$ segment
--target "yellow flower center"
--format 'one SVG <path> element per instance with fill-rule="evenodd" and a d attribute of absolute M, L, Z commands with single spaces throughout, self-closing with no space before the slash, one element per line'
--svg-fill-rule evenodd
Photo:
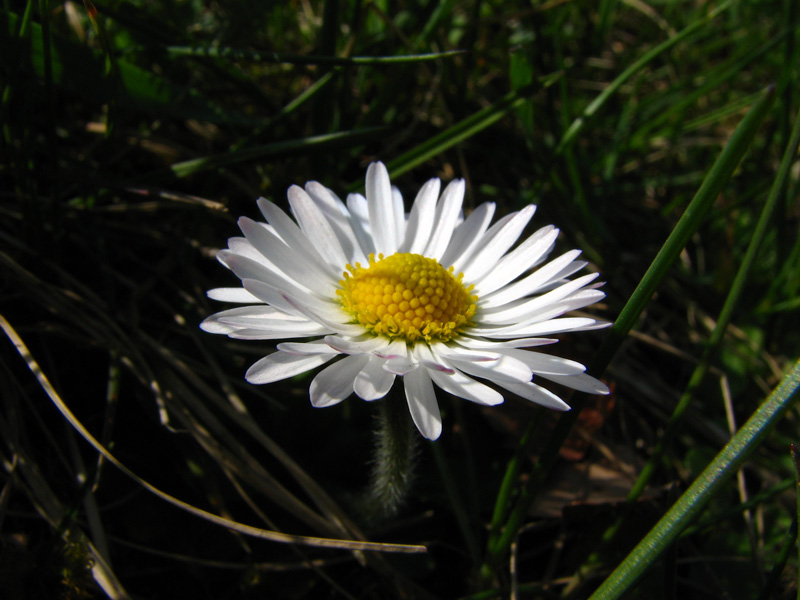
<path fill-rule="evenodd" d="M 371 333 L 393 339 L 403 339 L 410 343 L 417 341 L 449 341 L 468 325 L 476 310 L 477 295 L 470 294 L 474 285 L 466 286 L 462 283 L 463 273 L 453 276 L 454 268 L 446 269 L 434 259 L 411 253 L 397 253 L 387 257 L 370 255 L 368 267 L 348 265 L 337 291 L 343 309 Z"/>

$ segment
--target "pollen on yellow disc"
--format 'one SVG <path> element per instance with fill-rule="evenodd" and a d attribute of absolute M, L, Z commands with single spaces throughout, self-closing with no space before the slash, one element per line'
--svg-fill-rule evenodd
<path fill-rule="evenodd" d="M 434 259 L 411 253 L 397 253 L 388 257 L 369 255 L 369 266 L 348 265 L 337 291 L 343 308 L 371 333 L 393 339 L 403 339 L 411 343 L 418 341 L 449 341 L 468 325 L 476 310 L 477 296 L 471 293 L 473 287 L 462 284 L 463 274 L 454 275 L 453 267 L 446 269 Z"/>

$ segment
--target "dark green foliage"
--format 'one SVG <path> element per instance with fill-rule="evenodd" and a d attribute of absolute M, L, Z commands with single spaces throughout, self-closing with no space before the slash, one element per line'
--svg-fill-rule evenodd
<path fill-rule="evenodd" d="M 85 568 L 105 573 L 107 589 L 144 598 L 405 598 L 587 598 L 680 497 L 783 378 L 800 354 L 800 211 L 797 162 L 785 154 L 799 110 L 800 10 L 794 0 L 699 2 L 348 1 L 286 3 L 98 0 L 94 19 L 88 2 L 14 1 L 0 9 L 0 313 L 7 323 L 0 341 L 0 572 L 31 597 L 103 597 Z M 554 223 L 563 230 L 557 251 L 578 247 L 607 283 L 599 316 L 614 322 L 638 290 L 648 293 L 604 345 L 607 332 L 565 338 L 551 351 L 605 369 L 614 406 L 572 397 L 573 406 L 586 406 L 576 424 L 513 398 L 491 410 L 441 396 L 445 431 L 434 448 L 422 444 L 410 495 L 395 515 L 375 520 L 358 508 L 371 471 L 375 406 L 353 399 L 320 411 L 308 405 L 309 374 L 264 388 L 247 385 L 242 374 L 271 347 L 205 335 L 196 325 L 223 306 L 206 299 L 205 290 L 238 283 L 212 257 L 237 230 L 237 216 L 259 217 L 255 199 L 262 194 L 284 207 L 287 186 L 315 179 L 341 195 L 362 187 L 367 163 L 384 160 L 408 200 L 429 177 L 467 178 L 466 209 L 493 200 L 501 216 L 532 202 L 539 205 L 533 227 Z M 788 393 L 784 419 L 759 443 L 738 441 L 728 465 L 752 451 L 746 469 L 717 487 L 696 522 L 669 546 L 637 584 L 639 598 L 792 598 L 797 587 L 795 473 L 787 444 L 797 441 L 800 419 Z M 195 507 L 264 530 L 316 537 L 427 545 L 427 554 L 382 554 L 268 542 L 237 534 L 168 505 L 99 457 L 53 407 L 42 374 L 93 436 L 143 480 Z M 752 106 L 761 106 L 737 168 L 713 169 Z M 708 174 L 725 175 L 688 230 L 677 225 Z M 676 261 L 660 264 L 652 298 L 643 276 L 677 226 Z M 778 194 L 759 247 L 749 250 L 770 193 Z M 650 473 L 649 487 L 626 507 L 624 502 L 640 472 Z M 634 582 L 611 579 L 604 588 L 612 598 Z M 24 341 L 31 355 L 19 356 L 11 331 Z M 598 413 L 603 427 L 581 437 Z M 737 274 L 749 255 L 753 264 L 742 281 Z M 775 85 L 771 107 L 763 103 L 769 85 Z M 686 522 L 663 529 L 678 537 Z"/>

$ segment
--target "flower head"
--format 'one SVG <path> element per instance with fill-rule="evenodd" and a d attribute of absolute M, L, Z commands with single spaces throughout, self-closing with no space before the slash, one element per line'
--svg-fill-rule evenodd
<path fill-rule="evenodd" d="M 316 407 L 333 406 L 353 393 L 367 401 L 383 398 L 400 376 L 412 418 L 424 437 L 436 440 L 443 429 L 433 384 L 452 394 L 486 406 L 502 403 L 503 395 L 480 379 L 555 410 L 569 410 L 567 403 L 533 381 L 534 375 L 588 393 L 608 393 L 604 384 L 586 374 L 582 364 L 531 349 L 558 341 L 544 336 L 605 326 L 592 318 L 562 316 L 604 298 L 604 293 L 591 285 L 598 274 L 569 278 L 585 266 L 575 249 L 547 262 L 559 230 L 546 225 L 514 247 L 536 209 L 532 204 L 491 224 L 495 204 L 483 203 L 465 218 L 461 210 L 465 188 L 464 180 L 452 181 L 441 194 L 438 178 L 423 184 L 408 214 L 382 163 L 372 163 L 366 173 L 366 196 L 350 194 L 345 205 L 332 191 L 315 182 L 287 190 L 293 219 L 263 197 L 257 202 L 267 224 L 242 217 L 238 222 L 244 237 L 230 238 L 228 249 L 218 252 L 218 259 L 242 280 L 242 287 L 209 290 L 210 298 L 247 305 L 213 314 L 200 325 L 206 331 L 240 339 L 303 339 L 307 341 L 278 343 L 276 351 L 253 364 L 244 376 L 251 384 L 274 383 L 331 362 L 312 379 L 310 401 Z"/>

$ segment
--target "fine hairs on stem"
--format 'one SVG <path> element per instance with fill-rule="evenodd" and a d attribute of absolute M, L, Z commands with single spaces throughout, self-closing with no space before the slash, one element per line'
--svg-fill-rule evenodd
<path fill-rule="evenodd" d="M 401 393 L 395 388 L 383 399 L 378 401 L 379 410 L 374 437 L 375 441 L 375 454 L 373 459 L 370 485 L 364 497 L 364 511 L 371 519 L 394 515 L 404 503 L 413 479 L 418 451 L 418 434 Z"/>

